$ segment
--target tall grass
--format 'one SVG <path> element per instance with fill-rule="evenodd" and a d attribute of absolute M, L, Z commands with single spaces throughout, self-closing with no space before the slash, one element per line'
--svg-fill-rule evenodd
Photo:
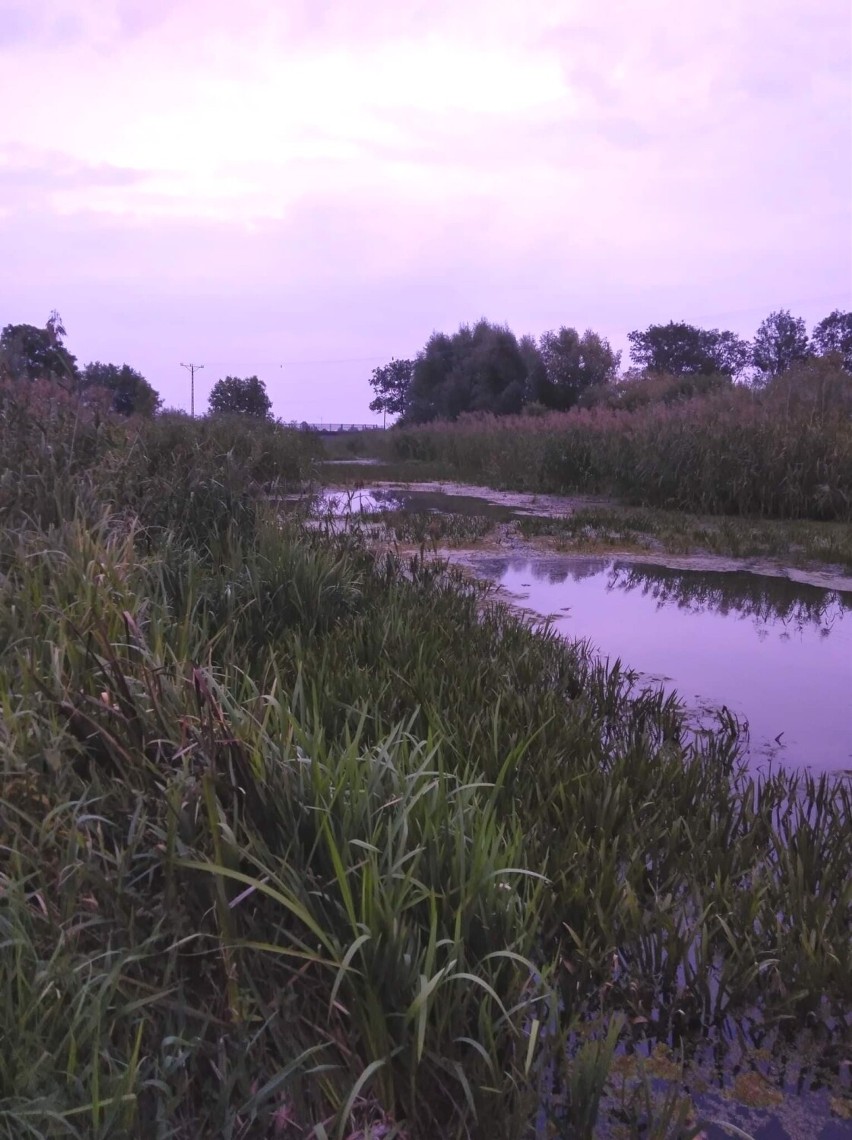
<path fill-rule="evenodd" d="M 397 428 L 376 442 L 394 460 L 423 462 L 434 474 L 532 491 L 587 491 L 613 493 L 632 503 L 705 513 L 784 518 L 852 519 L 852 379 L 828 361 L 813 361 L 782 376 L 762 391 L 729 386 L 687 399 L 645 402 L 622 399 L 613 404 L 538 417 L 464 417 L 455 423 Z M 632 385 L 623 386 L 629 397 Z"/>
<path fill-rule="evenodd" d="M 4 505 L 0 542 L 0 1121 L 0 1136 L 277 1137 L 518 1137 L 532 1134 L 542 1105 L 569 1137 L 595 1136 L 615 1043 L 645 1037 L 699 1043 L 744 1012 L 766 1027 L 813 1023 L 829 1044 L 842 1030 L 851 999 L 849 786 L 785 774 L 755 781 L 742 769 L 732 723 L 696 742 L 685 730 L 681 706 L 547 633 L 533 631 L 474 585 L 433 562 L 372 554 L 357 537 L 283 527 L 257 493 L 265 479 L 231 449 L 224 428 L 175 421 L 130 433 L 67 408 L 40 418 L 11 393 L 1 417 Z M 308 470 L 299 436 L 277 439 L 284 474 Z M 684 1114 L 670 1136 L 695 1134 Z M 32 447 L 19 447 L 11 433 L 26 429 Z M 676 1119 L 673 1101 L 658 1120 Z"/>

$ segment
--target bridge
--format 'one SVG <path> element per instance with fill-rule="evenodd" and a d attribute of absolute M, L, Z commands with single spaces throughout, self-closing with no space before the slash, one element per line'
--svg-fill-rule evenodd
<path fill-rule="evenodd" d="M 313 423 L 292 421 L 289 426 L 295 427 L 301 430 L 312 431 L 318 434 L 335 434 L 347 432 L 385 430 L 382 424 L 372 423 L 368 424 L 360 423 Z"/>

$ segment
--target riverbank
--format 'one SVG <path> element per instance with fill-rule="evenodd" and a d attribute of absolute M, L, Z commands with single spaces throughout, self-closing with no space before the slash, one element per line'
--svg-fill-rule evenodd
<path fill-rule="evenodd" d="M 852 523 L 754 519 L 692 515 L 682 512 L 630 508 L 602 496 L 550 495 L 505 491 L 473 484 L 434 480 L 411 483 L 384 479 L 381 465 L 357 470 L 357 477 L 334 465 L 318 509 L 362 517 L 383 516 L 389 534 L 412 547 L 430 538 L 433 545 L 456 551 L 525 553 L 532 557 L 554 553 L 583 555 L 602 554 L 685 569 L 702 569 L 778 576 L 832 590 L 852 591 Z M 419 528 L 413 517 L 420 515 L 422 524 Z"/>
<path fill-rule="evenodd" d="M 852 790 L 845 784 L 782 771 L 753 782 L 744 769 L 735 733 L 723 716 L 700 740 L 688 732 L 682 707 L 655 690 L 637 694 L 625 672 L 525 623 L 473 581 L 420 553 L 373 549 L 353 532 L 309 528 L 262 501 L 310 478 L 311 442 L 281 428 L 172 417 L 136 425 L 89 415 L 60 392 L 43 408 L 16 387 L 0 391 L 0 921 L 6 952 L 0 956 L 0 1129 L 6 1137 L 220 1136 L 520 1140 L 568 1130 L 587 1140 L 613 1128 L 694 1134 L 706 1114 L 679 1066 L 680 1051 L 747 1040 L 742 1063 L 763 1082 L 762 1050 L 794 1047 L 809 1059 L 805 1083 L 827 1082 L 841 1112 L 848 1099 L 843 1053 L 852 1002 L 849 928 Z M 661 1086 L 638 1063 L 661 1045 L 672 1068 Z"/>

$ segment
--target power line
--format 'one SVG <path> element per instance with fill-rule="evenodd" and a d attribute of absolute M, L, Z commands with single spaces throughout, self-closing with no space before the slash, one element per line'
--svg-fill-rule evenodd
<path fill-rule="evenodd" d="M 330 365 L 356 363 L 367 363 L 379 360 L 384 360 L 388 357 L 384 354 L 358 358 L 301 360 L 279 361 L 233 361 L 215 361 L 207 363 L 214 367 L 229 367 L 233 366 L 242 367 L 293 367 L 315 365 Z"/>
<path fill-rule="evenodd" d="M 205 365 L 201 364 L 188 363 L 190 364 L 181 363 L 180 366 L 185 368 L 190 372 L 191 380 L 191 417 L 194 418 L 194 388 L 195 372 L 203 369 Z"/>

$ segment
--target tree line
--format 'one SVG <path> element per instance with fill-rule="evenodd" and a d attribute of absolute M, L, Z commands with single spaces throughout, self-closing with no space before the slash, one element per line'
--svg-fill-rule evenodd
<path fill-rule="evenodd" d="M 110 410 L 123 415 L 153 415 L 162 404 L 159 395 L 140 373 L 126 364 L 118 365 L 94 361 L 80 369 L 77 360 L 64 343 L 66 332 L 58 313 L 53 311 L 44 328 L 26 324 L 6 325 L 0 334 L 0 378 L 31 381 L 44 380 L 52 381 L 80 395 L 89 402 L 103 402 Z"/>
<path fill-rule="evenodd" d="M 537 340 L 531 336 L 517 337 L 508 327 L 482 319 L 472 326 L 464 325 L 451 335 L 435 331 L 414 359 L 393 360 L 373 371 L 370 382 L 375 394 L 369 408 L 412 424 L 455 418 L 464 413 L 515 414 L 523 410 L 565 410 L 593 402 L 614 390 L 617 381 L 650 374 L 761 383 L 810 357 L 836 354 L 841 367 L 852 373 L 852 313 L 835 310 L 808 333 L 804 320 L 783 309 L 768 315 L 750 343 L 729 330 L 705 329 L 678 321 L 629 332 L 631 368 L 621 374 L 621 355 L 598 333 L 565 326 L 545 333 Z M 130 366 L 92 362 L 81 368 L 65 343 L 66 330 L 55 310 L 43 328 L 26 324 L 6 325 L 0 334 L 0 380 L 52 380 L 79 394 L 88 403 L 100 402 L 120 415 L 153 415 L 163 407 L 161 397 L 141 373 Z M 215 382 L 207 403 L 210 414 L 240 414 L 268 420 L 272 418 L 271 401 L 260 378 L 227 376 Z"/>
<path fill-rule="evenodd" d="M 151 416 L 161 409 L 162 401 L 158 393 L 140 372 L 125 363 L 118 365 L 93 361 L 81 368 L 65 343 L 66 332 L 59 314 L 54 310 L 43 328 L 27 324 L 7 324 L 0 333 L 0 379 L 19 381 L 47 380 L 59 384 L 91 404 L 101 404 L 117 414 Z M 271 402 L 263 382 L 255 376 L 245 378 L 226 376 L 215 383 L 209 397 L 208 405 L 210 414 L 242 414 L 264 419 L 271 419 Z"/>
<path fill-rule="evenodd" d="M 852 313 L 836 310 L 815 325 L 809 336 L 805 321 L 784 309 L 769 314 L 749 342 L 729 330 L 705 329 L 678 321 L 629 332 L 631 368 L 621 375 L 621 353 L 613 350 L 607 339 L 589 329 L 581 334 L 572 326 L 546 332 L 537 340 L 529 335 L 519 338 L 506 326 L 481 320 L 472 326 L 462 325 L 455 334 L 434 333 L 414 359 L 396 359 L 374 370 L 369 381 L 375 394 L 369 408 L 412 424 L 439 419 L 455 419 L 463 413 L 515 414 L 523 410 L 565 410 L 594 401 L 621 380 L 651 374 L 745 382 L 759 385 L 812 357 L 836 354 L 841 367 L 852 373 Z"/>

